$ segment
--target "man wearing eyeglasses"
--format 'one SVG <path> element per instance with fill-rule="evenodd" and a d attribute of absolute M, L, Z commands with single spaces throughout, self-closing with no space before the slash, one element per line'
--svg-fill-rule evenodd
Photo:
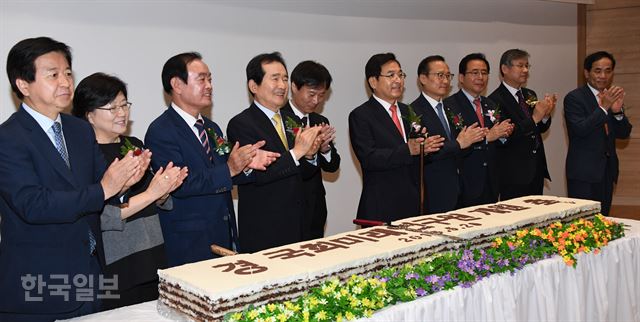
<path fill-rule="evenodd" d="M 485 92 L 488 83 L 490 68 L 484 54 L 480 53 L 473 53 L 464 57 L 459 64 L 459 74 L 458 78 L 460 90 L 456 93 L 444 100 L 445 105 L 449 107 L 455 114 L 460 114 L 467 123 L 477 122 L 480 127 L 488 129 L 485 139 L 474 143 L 461 155 L 460 170 L 460 175 L 462 187 L 461 200 L 461 206 L 465 207 L 496 202 L 498 198 L 498 172 L 495 146 L 498 138 L 506 138 L 511 132 L 513 127 L 509 119 L 502 119 L 499 110 L 493 101 L 481 95 Z"/>
<path fill-rule="evenodd" d="M 618 160 L 615 143 L 616 139 L 625 139 L 629 137 L 632 127 L 624 112 L 624 101 L 625 93 L 624 89 L 618 86 L 612 86 L 616 61 L 611 53 L 600 51 L 587 56 L 584 61 L 584 74 L 588 84 L 570 92 L 564 99 L 564 113 L 568 130 L 569 146 L 566 162 L 566 173 L 568 193 L 568 197 L 582 198 L 600 201 L 602 205 L 602 215 L 608 215 L 611 205 L 614 185 L 618 178 Z"/>
<path fill-rule="evenodd" d="M 458 165 L 458 160 L 463 149 L 467 149 L 474 143 L 483 140 L 488 130 L 479 126 L 477 122 L 461 118 L 459 114 L 455 114 L 443 100 L 448 94 L 450 90 L 450 83 L 454 76 L 442 56 L 434 55 L 423 58 L 418 67 L 418 78 L 421 90 L 420 96 L 410 104 L 418 115 L 422 115 L 422 124 L 430 136 L 437 135 L 445 138 L 443 147 L 438 151 L 427 156 L 425 166 L 424 177 L 426 189 L 425 208 L 428 214 L 442 213 L 456 209 L 459 205 L 460 187 Z"/>
<path fill-rule="evenodd" d="M 410 139 L 411 123 L 407 118 L 409 114 L 408 106 L 397 101 L 403 94 L 406 75 L 393 53 L 382 53 L 371 56 L 365 67 L 365 75 L 372 94 L 369 100 L 354 109 L 349 116 L 349 128 L 351 144 L 362 169 L 363 185 L 356 218 L 388 222 L 418 215 L 420 210 L 419 185 L 419 164 L 420 144 L 424 142 L 426 152 L 436 152 L 442 145 L 442 137 L 434 136 L 427 140 L 423 137 Z"/>
<path fill-rule="evenodd" d="M 530 70 L 529 55 L 526 51 L 519 49 L 511 49 L 504 52 L 500 60 L 500 69 L 503 80 L 500 85 L 489 97 L 499 105 L 504 119 L 510 119 L 514 125 L 513 133 L 498 147 L 498 164 L 500 171 L 500 201 L 528 195 L 539 195 L 543 194 L 544 178 L 551 180 L 548 171 L 543 141 L 541 134 L 549 129 L 551 122 L 551 114 L 555 106 L 557 99 L 556 95 L 547 94 L 540 100 L 534 91 L 524 87 L 528 79 Z"/>

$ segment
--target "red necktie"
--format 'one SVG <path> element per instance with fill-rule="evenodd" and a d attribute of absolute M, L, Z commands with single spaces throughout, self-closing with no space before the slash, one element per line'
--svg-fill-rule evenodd
<path fill-rule="evenodd" d="M 475 111 L 481 127 L 484 127 L 484 118 L 481 105 L 480 98 L 478 97 L 479 98 L 475 98 L 473 102 L 475 106 Z"/>
<path fill-rule="evenodd" d="M 397 108 L 398 107 L 394 104 L 390 106 L 391 115 L 392 119 L 396 126 L 398 130 L 402 137 L 403 133 L 402 126 L 398 117 Z"/>

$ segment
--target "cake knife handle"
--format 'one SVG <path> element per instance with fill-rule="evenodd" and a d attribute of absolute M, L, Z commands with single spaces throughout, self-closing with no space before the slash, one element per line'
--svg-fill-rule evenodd
<path fill-rule="evenodd" d="M 383 226 L 388 224 L 382 221 L 369 220 L 363 219 L 354 219 L 353 222 L 355 225 L 359 225 L 363 227 L 379 226 Z"/>
<path fill-rule="evenodd" d="M 212 252 L 217 255 L 222 256 L 230 256 L 237 255 L 237 252 L 233 251 L 215 244 L 212 244 L 210 247 Z"/>

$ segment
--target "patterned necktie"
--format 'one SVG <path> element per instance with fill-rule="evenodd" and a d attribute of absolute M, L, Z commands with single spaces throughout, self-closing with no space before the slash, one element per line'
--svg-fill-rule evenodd
<path fill-rule="evenodd" d="M 66 147 L 64 141 L 62 131 L 61 123 L 56 121 L 52 127 L 54 134 L 54 139 L 56 148 L 68 167 L 70 167 L 69 159 Z M 94 235 L 90 229 L 88 230 L 89 248 L 89 254 L 94 254 L 96 247 L 97 242 Z"/>
<path fill-rule="evenodd" d="M 201 144 L 210 161 L 211 161 L 212 157 L 211 156 L 211 150 L 210 145 L 208 140 L 208 136 L 204 128 L 204 123 L 203 119 L 198 119 L 194 125 L 198 131 Z"/>
<path fill-rule="evenodd" d="M 444 129 L 448 138 L 451 139 L 451 135 L 450 130 L 448 126 L 446 118 L 444 114 L 443 107 L 442 103 L 438 103 L 436 106 L 437 114 Z"/>
<path fill-rule="evenodd" d="M 531 114 L 529 110 L 529 107 L 525 100 L 521 90 L 517 90 L 516 94 L 518 98 L 518 102 L 525 115 L 530 118 L 531 116 Z"/>
<path fill-rule="evenodd" d="M 53 125 L 52 127 L 54 134 L 54 139 L 56 148 L 67 166 L 67 167 L 71 168 L 70 167 L 69 159 L 66 147 L 64 141 L 62 132 L 61 123 L 56 121 Z"/>
<path fill-rule="evenodd" d="M 305 126 L 309 125 L 308 122 L 308 118 L 309 117 L 305 116 L 301 118 L 301 120 L 303 127 L 307 127 Z"/>
<path fill-rule="evenodd" d="M 276 113 L 272 118 L 276 130 L 284 146 L 287 150 L 289 149 L 286 136 L 282 128 L 282 119 L 280 114 Z"/>
<path fill-rule="evenodd" d="M 479 97 L 476 97 L 473 102 L 475 106 L 475 111 L 479 121 L 480 126 L 483 127 L 485 126 L 484 121 L 484 117 L 482 112 L 481 101 Z"/>
<path fill-rule="evenodd" d="M 390 106 L 391 115 L 392 119 L 401 136 L 403 135 L 402 126 L 398 117 L 397 108 L 398 107 L 394 104 Z"/>

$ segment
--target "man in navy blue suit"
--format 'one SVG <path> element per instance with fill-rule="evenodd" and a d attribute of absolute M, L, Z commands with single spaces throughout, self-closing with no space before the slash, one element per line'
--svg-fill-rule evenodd
<path fill-rule="evenodd" d="M 47 37 L 23 39 L 10 50 L 7 60 L 7 72 L 12 89 L 22 103 L 19 109 L 0 126 L 0 208 L 2 241 L 0 248 L 0 321 L 50 321 L 92 313 L 98 309 L 100 291 L 97 287 L 103 262 L 102 244 L 98 218 L 106 200 L 122 192 L 148 164 L 148 152 L 142 157 L 134 157 L 131 151 L 120 161 L 114 161 L 105 172 L 106 164 L 96 142 L 94 133 L 88 123 L 61 113 L 72 102 L 73 84 L 70 47 Z M 81 287 L 92 292 L 87 296 L 82 294 Z"/>
<path fill-rule="evenodd" d="M 179 54 L 169 59 L 165 64 L 162 71 L 162 81 L 165 92 L 172 98 L 171 106 L 150 125 L 145 136 L 145 143 L 154 154 L 152 165 L 156 170 L 171 161 L 177 166 L 189 168 L 189 175 L 180 188 L 173 192 L 173 210 L 160 210 L 160 217 L 169 267 L 209 259 L 214 257 L 210 247 L 213 243 L 228 249 L 240 249 L 237 244 L 237 231 L 231 193 L 233 183 L 232 178 L 237 181 L 253 180 L 252 175 L 246 175 L 248 169 L 263 170 L 279 155 L 259 149 L 266 143 L 262 141 L 240 147 L 238 143 L 233 144 L 224 142 L 222 131 L 218 125 L 200 113 L 212 105 L 212 75 L 199 53 L 191 52 Z"/>
<path fill-rule="evenodd" d="M 602 205 L 602 213 L 608 216 L 611 205 L 614 185 L 618 178 L 618 160 L 615 143 L 615 139 L 625 139 L 629 137 L 632 127 L 624 113 L 624 89 L 618 86 L 612 86 L 614 76 L 615 58 L 608 52 L 600 51 L 586 57 L 584 63 L 584 74 L 588 84 L 572 91 L 564 98 L 564 113 L 568 131 L 569 145 L 566 162 L 566 173 L 568 193 L 568 197 L 582 198 L 600 201 Z"/>
<path fill-rule="evenodd" d="M 488 82 L 490 69 L 489 64 L 484 55 L 480 53 L 473 53 L 464 57 L 459 64 L 459 73 L 458 77 L 460 90 L 444 100 L 444 104 L 451 108 L 455 115 L 459 113 L 468 124 L 476 122 L 483 128 L 488 129 L 485 139 L 474 143 L 462 153 L 459 165 L 459 172 L 461 180 L 461 206 L 464 207 L 497 202 L 498 196 L 499 173 L 497 167 L 496 144 L 500 144 L 499 138 L 506 138 L 511 132 L 513 127 L 509 119 L 501 119 L 498 106 L 490 99 L 481 95 L 485 92 Z"/>
<path fill-rule="evenodd" d="M 429 154 L 425 159 L 424 178 L 426 188 L 425 203 L 425 208 L 428 214 L 447 212 L 455 209 L 459 206 L 460 184 L 458 164 L 462 150 L 469 148 L 472 144 L 483 140 L 487 130 L 479 126 L 477 121 L 461 118 L 454 118 L 454 112 L 443 100 L 449 92 L 453 75 L 443 57 L 438 55 L 434 55 L 423 58 L 418 67 L 418 80 L 421 88 L 421 92 L 411 105 L 417 114 L 422 115 L 422 124 L 426 129 L 430 136 L 438 135 L 445 138 L 443 147 L 438 151 Z"/>

